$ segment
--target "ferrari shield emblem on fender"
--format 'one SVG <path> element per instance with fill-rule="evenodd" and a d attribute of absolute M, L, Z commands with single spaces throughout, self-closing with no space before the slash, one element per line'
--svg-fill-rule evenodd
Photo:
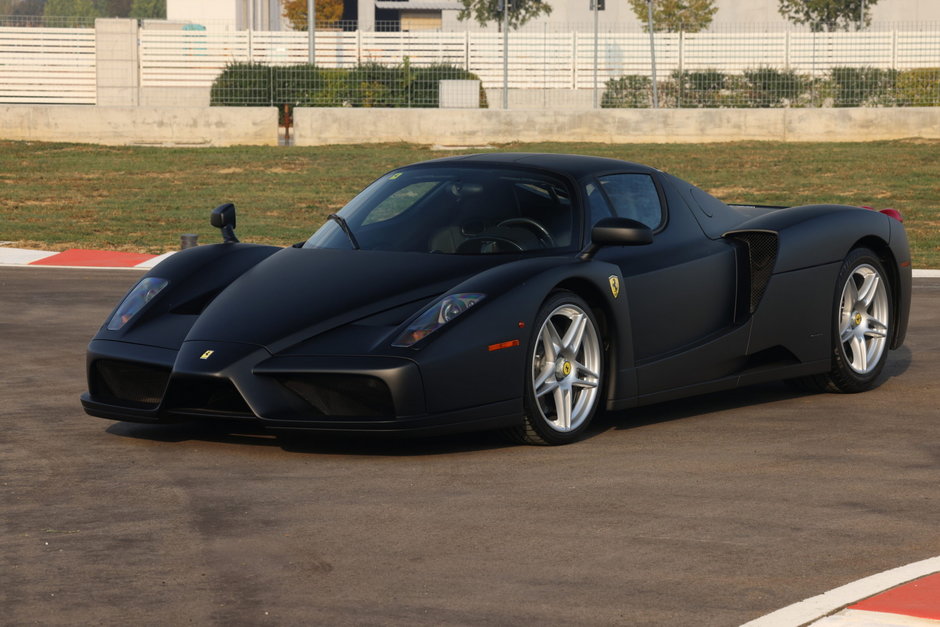
<path fill-rule="evenodd" d="M 614 298 L 618 298 L 620 291 L 620 281 L 618 276 L 614 275 L 609 275 L 609 283 L 612 294 Z"/>
<path fill-rule="evenodd" d="M 207 350 L 202 354 L 200 358 L 201 360 L 205 360 L 209 358 L 214 352 L 214 350 Z"/>

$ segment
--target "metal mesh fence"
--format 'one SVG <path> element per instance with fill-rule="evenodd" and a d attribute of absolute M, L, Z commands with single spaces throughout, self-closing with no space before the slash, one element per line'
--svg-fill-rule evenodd
<path fill-rule="evenodd" d="M 514 30 L 506 36 L 494 30 L 434 31 L 402 31 L 398 22 L 376 24 L 375 30 L 359 31 L 353 21 L 317 25 L 312 49 L 307 31 L 237 31 L 226 25 L 174 23 L 146 20 L 139 31 L 137 55 L 139 103 L 214 105 L 361 107 L 488 107 L 536 108 L 762 107 L 940 106 L 940 23 L 878 24 L 859 32 L 818 32 L 777 25 L 714 25 L 703 33 L 667 32 L 654 35 L 655 66 L 648 33 L 636 26 L 606 24 L 594 31 L 594 24 L 537 25 Z M 0 18 L 0 102 L 30 102 L 27 93 L 8 100 L 10 77 L 41 76 L 45 91 L 54 93 L 72 58 L 87 83 L 89 29 L 74 28 L 74 49 L 69 54 L 69 29 L 52 28 L 47 17 L 38 24 L 11 26 L 10 18 Z"/>

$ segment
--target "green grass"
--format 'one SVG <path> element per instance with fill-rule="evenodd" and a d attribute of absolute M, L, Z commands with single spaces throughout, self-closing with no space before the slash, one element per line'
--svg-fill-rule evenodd
<path fill-rule="evenodd" d="M 114 147 L 26 142 L 0 142 L 0 240 L 13 241 L 15 246 L 55 250 L 77 247 L 159 253 L 178 248 L 181 233 L 200 233 L 200 243 L 216 242 L 220 235 L 208 225 L 209 210 L 224 202 L 235 202 L 239 212 L 238 234 L 245 241 L 283 245 L 303 240 L 365 185 L 389 169 L 416 161 L 453 154 L 419 146 L 401 144 L 372 146 L 193 148 Z M 653 165 L 694 183 L 726 201 L 787 205 L 829 203 L 898 208 L 905 217 L 916 267 L 940 267 L 940 141 L 910 141 L 811 144 L 743 143 L 675 145 L 530 144 L 499 146 L 499 150 L 576 153 L 615 157 Z"/>

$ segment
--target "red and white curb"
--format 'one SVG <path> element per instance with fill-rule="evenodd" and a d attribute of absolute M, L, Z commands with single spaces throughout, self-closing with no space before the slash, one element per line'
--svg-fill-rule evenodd
<path fill-rule="evenodd" d="M 149 269 L 173 253 L 166 253 L 162 255 L 81 249 L 71 249 L 61 252 L 56 252 L 0 247 L 0 266 L 39 266 L 65 268 L 106 268 Z"/>
<path fill-rule="evenodd" d="M 789 606 L 747 623 L 741 627 L 797 627 L 808 625 L 815 627 L 940 627 L 940 556 L 903 566 L 859 580 Z"/>
<path fill-rule="evenodd" d="M 38 266 L 64 268 L 105 268 L 150 269 L 175 252 L 173 251 L 159 255 L 137 253 L 80 249 L 71 249 L 61 252 L 56 252 L 4 247 L 5 242 L 0 242 L 0 266 Z M 920 270 L 916 269 L 912 271 L 915 277 L 940 278 L 940 270 Z"/>

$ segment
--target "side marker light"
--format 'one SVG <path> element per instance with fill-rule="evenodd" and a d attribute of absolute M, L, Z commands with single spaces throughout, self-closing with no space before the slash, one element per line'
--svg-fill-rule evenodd
<path fill-rule="evenodd" d="M 488 351 L 492 352 L 495 351 L 507 348 L 515 347 L 520 345 L 520 340 L 512 340 L 505 342 L 494 344 L 488 346 Z"/>

